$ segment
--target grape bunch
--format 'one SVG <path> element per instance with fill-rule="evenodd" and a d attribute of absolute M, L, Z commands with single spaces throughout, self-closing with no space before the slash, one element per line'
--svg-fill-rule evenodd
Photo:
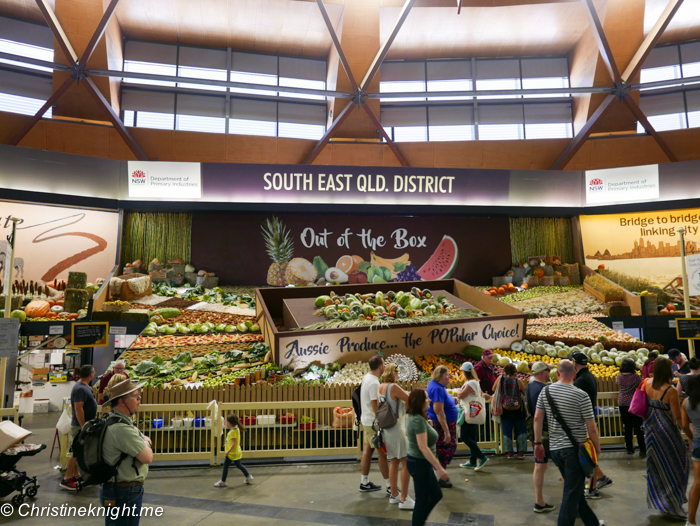
<path fill-rule="evenodd" d="M 417 272 L 416 266 L 412 265 L 408 265 L 404 271 L 397 273 L 397 277 L 396 277 L 395 281 L 399 282 L 412 281 L 418 281 L 422 280 L 422 279 Z"/>

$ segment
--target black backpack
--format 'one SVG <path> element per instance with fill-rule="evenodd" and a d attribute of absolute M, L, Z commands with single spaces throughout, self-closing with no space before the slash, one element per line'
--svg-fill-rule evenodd
<path fill-rule="evenodd" d="M 72 448 L 73 455 L 84 478 L 81 486 L 97 485 L 106 483 L 112 479 L 116 482 L 118 468 L 122 461 L 129 455 L 122 453 L 116 464 L 112 465 L 105 461 L 103 455 L 103 443 L 106 431 L 108 427 L 122 421 L 115 415 L 111 415 L 104 418 L 97 418 L 87 422 L 73 441 Z M 138 472 L 134 460 L 134 469 Z"/>
<path fill-rule="evenodd" d="M 352 392 L 351 399 L 355 413 L 356 417 L 356 424 L 359 428 L 361 421 L 362 410 L 361 397 L 361 384 Z"/>

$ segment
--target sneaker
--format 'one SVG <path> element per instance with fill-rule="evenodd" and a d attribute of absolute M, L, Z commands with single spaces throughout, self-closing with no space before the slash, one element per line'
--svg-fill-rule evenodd
<path fill-rule="evenodd" d="M 608 486 L 609 486 L 613 485 L 613 481 L 607 476 L 605 476 L 598 479 L 596 489 L 600 490 Z"/>
<path fill-rule="evenodd" d="M 477 472 L 480 471 L 484 465 L 488 462 L 489 459 L 485 457 L 483 458 L 478 460 L 477 465 L 473 470 Z"/>
<path fill-rule="evenodd" d="M 534 512 L 539 513 L 543 513 L 550 512 L 554 510 L 555 510 L 555 506 L 547 503 L 546 502 L 544 506 L 540 506 L 536 502 L 533 509 Z"/>
<path fill-rule="evenodd" d="M 473 469 L 477 467 L 469 461 L 459 465 L 459 467 L 464 468 L 469 468 Z"/>
<path fill-rule="evenodd" d="M 524 460 L 525 458 L 525 457 L 524 453 L 519 452 L 517 458 L 520 460 Z"/>
<path fill-rule="evenodd" d="M 359 491 L 362 492 L 372 492 L 381 490 L 381 486 L 375 484 L 371 482 L 369 482 L 365 484 L 360 484 L 360 488 Z"/>
<path fill-rule="evenodd" d="M 399 503 L 398 508 L 404 510 L 413 510 L 415 505 L 415 501 L 409 496 L 407 496 L 406 500 Z"/>
<path fill-rule="evenodd" d="M 391 494 L 391 489 L 390 485 L 387 485 L 386 492 L 387 493 L 387 497 L 392 497 Z M 401 490 L 400 488 L 397 488 L 397 491 L 400 495 Z"/>
<path fill-rule="evenodd" d="M 251 475 L 248 475 L 245 479 L 245 484 L 252 484 L 252 482 L 254 479 L 255 478 Z"/>
<path fill-rule="evenodd" d="M 508 460 L 512 460 L 514 457 L 512 452 L 508 452 L 507 454 L 507 458 Z"/>
<path fill-rule="evenodd" d="M 395 497 L 391 496 L 390 497 L 390 501 L 389 499 L 390 504 L 399 504 L 401 501 L 400 494 Z"/>
<path fill-rule="evenodd" d="M 213 485 L 216 487 L 227 487 L 227 486 L 226 482 L 220 480 Z"/>
<path fill-rule="evenodd" d="M 626 454 L 629 455 L 634 455 L 634 450 L 626 450 Z"/>
<path fill-rule="evenodd" d="M 453 486 L 453 485 L 448 479 L 447 481 L 440 479 L 439 482 L 440 487 L 445 488 L 452 488 Z"/>
<path fill-rule="evenodd" d="M 586 491 L 584 495 L 586 499 L 589 499 L 596 500 L 601 498 L 601 496 L 598 490 L 599 489 L 588 489 L 590 490 Z"/>
<path fill-rule="evenodd" d="M 78 483 L 74 480 L 76 479 L 72 478 L 68 480 L 62 480 L 59 484 L 60 487 L 67 490 L 72 491 L 77 491 L 78 489 Z"/>

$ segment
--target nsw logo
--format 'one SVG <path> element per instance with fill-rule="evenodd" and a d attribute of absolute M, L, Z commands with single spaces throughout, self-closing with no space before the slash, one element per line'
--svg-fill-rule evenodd
<path fill-rule="evenodd" d="M 131 175 L 131 180 L 132 184 L 139 185 L 145 185 L 146 183 L 146 175 L 144 171 L 140 170 L 134 170 Z"/>
<path fill-rule="evenodd" d="M 603 189 L 603 180 L 599 178 L 595 178 L 589 181 L 589 189 L 591 192 L 595 192 L 602 191 Z"/>

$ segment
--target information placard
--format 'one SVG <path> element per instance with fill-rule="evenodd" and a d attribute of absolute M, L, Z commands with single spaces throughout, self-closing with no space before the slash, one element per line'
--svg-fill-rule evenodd
<path fill-rule="evenodd" d="M 676 325 L 677 339 L 682 339 L 691 340 L 700 339 L 700 318 L 684 319 L 680 318 L 676 320 Z"/>
<path fill-rule="evenodd" d="M 72 338 L 72 347 L 99 347 L 108 345 L 109 337 L 109 322 L 92 322 L 90 323 L 73 323 L 71 332 Z"/>
<path fill-rule="evenodd" d="M 64 333 L 64 329 L 62 325 L 51 325 L 49 328 L 49 335 L 63 335 Z"/>
<path fill-rule="evenodd" d="M 8 358 L 17 352 L 19 343 L 19 319 L 15 318 L 0 318 L 0 358 Z"/>

